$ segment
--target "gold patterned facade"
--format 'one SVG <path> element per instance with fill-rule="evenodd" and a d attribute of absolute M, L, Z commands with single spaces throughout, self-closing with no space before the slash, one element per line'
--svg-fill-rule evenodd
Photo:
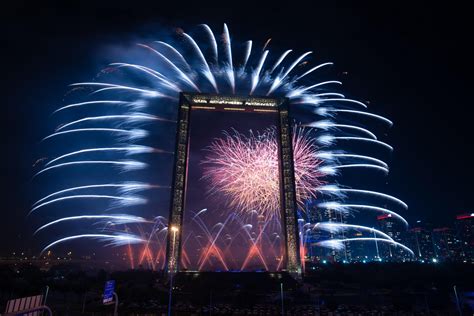
<path fill-rule="evenodd" d="M 281 165 L 281 180 L 283 181 L 282 190 L 282 199 L 283 215 L 286 241 L 287 259 L 287 271 L 294 276 L 297 277 L 301 276 L 302 271 L 301 262 L 299 254 L 299 244 L 300 246 L 297 224 L 296 191 L 295 184 L 291 135 L 291 130 L 289 120 L 288 105 L 286 103 L 280 106 L 280 113 Z"/>
<path fill-rule="evenodd" d="M 184 97 L 181 96 L 178 119 L 177 135 L 174 172 L 172 192 L 171 207 L 168 228 L 167 259 L 167 269 L 168 273 L 174 273 L 178 272 L 178 263 L 181 244 L 181 232 L 184 203 L 184 195 L 187 153 L 188 134 L 189 124 L 189 117 L 190 107 L 183 101 Z"/>

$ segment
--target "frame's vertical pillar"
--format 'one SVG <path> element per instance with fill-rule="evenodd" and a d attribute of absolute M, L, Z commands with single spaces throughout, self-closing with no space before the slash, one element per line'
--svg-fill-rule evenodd
<path fill-rule="evenodd" d="M 167 259 L 166 269 L 169 274 L 175 274 L 178 270 L 181 247 L 182 225 L 184 206 L 184 199 L 185 181 L 187 158 L 188 134 L 190 107 L 185 101 L 185 97 L 181 94 L 180 99 L 176 144 L 174 172 L 171 201 L 171 208 L 168 223 Z"/>
<path fill-rule="evenodd" d="M 299 249 L 299 235 L 297 225 L 297 220 L 296 193 L 294 172 L 293 155 L 291 132 L 291 127 L 289 123 L 289 115 L 287 101 L 280 106 L 280 124 L 281 146 L 281 151 L 282 185 L 283 189 L 282 200 L 282 216 L 284 220 L 285 235 L 287 255 L 287 269 L 290 274 L 297 278 L 301 277 L 302 271 Z"/>

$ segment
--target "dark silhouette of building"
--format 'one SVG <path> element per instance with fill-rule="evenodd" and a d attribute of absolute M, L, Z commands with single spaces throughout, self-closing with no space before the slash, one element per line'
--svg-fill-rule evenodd
<path fill-rule="evenodd" d="M 330 232 L 326 232 L 315 229 L 311 233 L 307 245 L 307 254 L 310 261 L 317 262 L 323 261 L 336 262 L 352 262 L 351 249 L 352 245 L 346 241 L 345 247 L 339 250 L 325 248 L 315 245 L 319 241 L 333 239 L 344 239 L 350 237 L 347 232 L 342 231 L 337 233 Z M 306 208 L 312 208 L 313 210 L 305 213 L 312 215 L 308 220 L 312 223 L 332 222 L 346 224 L 348 215 L 333 209 L 325 209 L 317 207 L 317 205 L 312 203 L 307 203 Z"/>
<path fill-rule="evenodd" d="M 432 235 L 435 254 L 436 259 L 442 261 L 459 261 L 462 256 L 462 251 L 461 242 L 457 235 L 453 229 L 446 227 L 442 227 L 433 229 Z"/>
<path fill-rule="evenodd" d="M 394 217 L 390 214 L 385 214 L 383 215 L 377 216 L 377 220 L 378 224 L 380 230 L 385 233 L 398 243 L 405 244 L 406 234 L 406 227 L 401 221 Z M 393 261 L 401 261 L 409 259 L 411 255 L 401 248 L 388 244 L 384 244 L 379 246 L 380 247 L 379 251 L 380 255 L 384 260 Z"/>
<path fill-rule="evenodd" d="M 469 214 L 461 214 L 456 217 L 456 224 L 455 224 L 457 232 L 458 237 L 461 242 L 462 254 L 463 261 L 468 262 L 474 263 L 474 213 Z"/>
<path fill-rule="evenodd" d="M 421 221 L 417 221 L 415 226 L 409 230 L 409 243 L 410 247 L 414 252 L 415 256 L 415 260 L 422 261 L 431 261 L 435 256 L 432 235 L 432 230 L 429 225 Z"/>
<path fill-rule="evenodd" d="M 347 262 L 362 262 L 368 260 L 369 260 L 369 254 L 373 254 L 373 251 L 369 251 L 368 248 L 370 247 L 374 248 L 375 247 L 375 243 L 369 242 L 353 242 L 350 246 L 350 261 Z M 350 236 L 346 236 L 352 238 L 359 238 L 364 237 L 363 233 L 362 233 L 358 231 L 353 231 Z"/>

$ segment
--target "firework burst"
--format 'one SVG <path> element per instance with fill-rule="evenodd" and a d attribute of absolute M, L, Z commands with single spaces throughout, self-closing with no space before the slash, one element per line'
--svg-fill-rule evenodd
<path fill-rule="evenodd" d="M 227 196 L 228 206 L 242 213 L 248 213 L 254 210 L 267 219 L 280 214 L 280 195 L 278 139 L 275 129 L 271 128 L 260 134 L 255 134 L 251 130 L 248 137 L 234 130 L 230 133 L 224 133 L 224 137 L 215 139 L 211 145 L 207 148 L 208 154 L 202 162 L 204 166 L 203 178 L 209 180 L 210 186 L 209 194 L 223 194 Z M 298 206 L 303 206 L 305 200 L 316 197 L 317 188 L 321 185 L 323 175 L 318 170 L 321 160 L 317 158 L 317 148 L 314 139 L 310 137 L 309 132 L 295 127 L 293 135 L 293 147 L 296 189 Z"/>

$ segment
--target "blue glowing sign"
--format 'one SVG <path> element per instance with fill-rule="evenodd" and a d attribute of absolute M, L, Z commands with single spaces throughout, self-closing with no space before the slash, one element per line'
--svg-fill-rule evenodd
<path fill-rule="evenodd" d="M 115 287 L 115 282 L 114 280 L 110 280 L 106 282 L 104 290 L 103 299 L 103 304 L 109 304 L 113 302 L 113 295 Z"/>

